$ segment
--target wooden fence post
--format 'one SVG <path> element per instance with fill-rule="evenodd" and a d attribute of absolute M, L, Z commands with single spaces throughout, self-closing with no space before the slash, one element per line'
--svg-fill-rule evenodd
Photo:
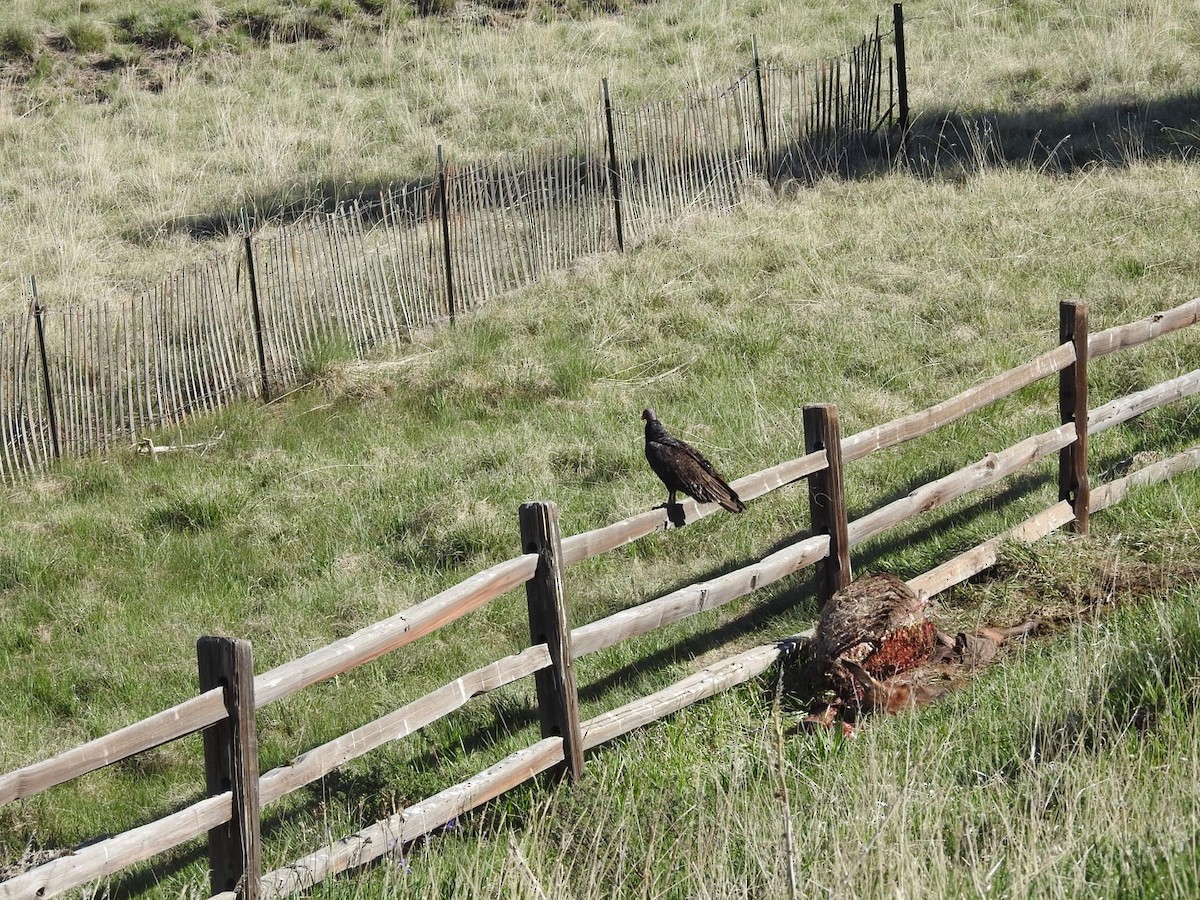
<path fill-rule="evenodd" d="M 1059 405 L 1062 424 L 1074 422 L 1076 429 L 1076 441 L 1059 451 L 1059 499 L 1071 501 L 1075 518 L 1071 527 L 1076 533 L 1087 534 L 1090 526 L 1090 484 L 1088 472 L 1088 365 L 1089 347 L 1088 304 L 1083 301 L 1065 301 L 1060 304 L 1060 342 L 1072 342 L 1076 353 L 1076 362 L 1059 372 Z"/>
<path fill-rule="evenodd" d="M 53 451 L 56 459 L 61 459 L 62 455 L 54 396 L 53 394 L 45 340 L 43 319 L 44 309 L 41 305 L 38 295 L 36 281 L 36 276 L 30 276 L 31 302 L 34 315 L 40 360 L 42 365 L 43 382 Z"/>
<path fill-rule="evenodd" d="M 211 870 L 211 887 L 214 894 L 235 889 L 244 900 L 255 900 L 260 896 L 261 858 L 258 748 L 254 711 L 254 676 L 251 645 L 248 641 L 217 637 L 201 637 L 197 643 L 200 693 L 223 686 L 228 717 L 203 732 L 206 785 L 208 797 L 232 790 L 232 820 L 209 831 L 209 854 Z"/>
<path fill-rule="evenodd" d="M 447 179 L 442 146 L 438 144 L 437 151 L 437 166 L 438 192 L 440 205 L 443 246 L 444 271 L 449 319 L 451 324 L 455 323 L 456 316 L 449 212 L 449 204 Z"/>
<path fill-rule="evenodd" d="M 763 170 L 765 175 L 769 165 L 770 148 L 768 134 L 766 109 L 760 59 L 756 35 L 752 35 L 753 64 L 757 91 L 757 98 L 760 116 L 760 128 L 763 151 Z"/>
<path fill-rule="evenodd" d="M 607 134 L 607 140 L 609 156 L 608 174 L 613 203 L 617 244 L 620 252 L 624 251 L 624 242 L 620 175 L 615 142 L 615 134 L 612 107 L 609 90 L 608 79 L 604 78 L 602 82 L 603 99 Z"/>
<path fill-rule="evenodd" d="M 258 289 L 256 267 L 252 243 L 252 235 L 247 231 L 244 235 L 244 244 L 251 300 L 255 339 L 260 372 L 262 398 L 265 403 L 270 401 L 270 387 L 265 353 L 264 332 L 260 301 Z"/>
<path fill-rule="evenodd" d="M 532 644 L 547 643 L 553 665 L 535 673 L 542 737 L 559 736 L 563 737 L 564 765 L 566 773 L 573 782 L 583 773 L 583 746 L 570 640 L 571 630 L 562 581 L 563 564 L 557 506 L 552 502 L 533 502 L 520 505 L 519 516 L 523 553 L 538 553 L 539 559 L 535 575 L 526 585 Z"/>
<path fill-rule="evenodd" d="M 898 125 L 901 137 L 902 147 L 906 145 L 910 114 L 907 85 L 906 53 L 905 44 L 903 3 L 894 3 L 893 8 L 896 70 L 896 87 L 898 94 Z"/>
<path fill-rule="evenodd" d="M 848 519 L 844 495 L 840 427 L 836 405 L 830 404 L 812 404 L 804 406 L 803 415 L 806 454 L 826 450 L 828 466 L 808 476 L 810 505 L 813 534 L 828 534 L 830 542 L 828 555 L 823 565 L 818 597 L 823 606 L 835 592 L 851 582 L 852 572 L 849 552 Z"/>

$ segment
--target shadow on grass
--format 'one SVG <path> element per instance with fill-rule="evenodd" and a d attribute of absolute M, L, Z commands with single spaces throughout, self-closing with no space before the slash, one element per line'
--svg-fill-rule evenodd
<path fill-rule="evenodd" d="M 851 139 L 836 135 L 816 135 L 776 153 L 768 168 L 776 187 L 837 177 L 849 180 L 871 178 L 899 166 L 925 177 L 961 178 L 994 166 L 1022 164 L 1047 173 L 1067 174 L 1094 165 L 1119 167 L 1159 159 L 1189 159 L 1200 149 L 1200 91 L 1188 91 L 1156 100 L 1120 99 L 1073 108 L 1063 105 L 1019 111 L 938 109 L 916 110 L 903 154 L 896 133 Z M 183 233 L 197 239 L 223 237 L 267 224 L 289 225 L 316 213 L 332 213 L 345 205 L 356 205 L 367 223 L 390 219 L 412 225 L 434 214 L 437 176 L 433 171 L 422 175 L 400 174 L 395 179 L 358 181 L 329 177 L 305 183 L 295 182 L 188 216 L 157 224 L 151 230 Z M 604 190 L 603 160 L 570 154 L 538 163 L 465 163 L 460 170 L 481 169 L 486 173 L 484 183 L 498 183 L 499 177 L 522 179 L 538 191 L 522 191 L 521 204 L 551 205 L 578 197 L 581 188 Z M 698 154 L 683 163 L 699 181 L 730 164 L 724 155 Z M 513 205 L 512 198 L 502 189 L 487 190 L 471 202 L 493 207 Z M 634 160 L 628 174 L 634 183 L 651 168 L 648 161 Z"/>

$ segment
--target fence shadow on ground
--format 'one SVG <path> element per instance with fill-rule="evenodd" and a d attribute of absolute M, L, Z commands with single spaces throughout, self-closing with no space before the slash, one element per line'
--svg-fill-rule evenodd
<path fill-rule="evenodd" d="M 1059 106 L 1018 110 L 985 110 L 931 109 L 918 114 L 909 133 L 907 162 L 913 171 L 925 175 L 965 174 L 1002 164 L 1027 164 L 1039 170 L 1067 174 L 1092 165 L 1126 167 L 1139 161 L 1192 159 L 1200 150 L 1200 91 L 1189 91 L 1154 100 L 1129 98 L 1087 105 L 1076 109 Z"/>
<path fill-rule="evenodd" d="M 1065 174 L 1089 165 L 1126 166 L 1138 160 L 1172 159 L 1185 160 L 1200 152 L 1200 92 L 1184 92 L 1152 101 L 1132 97 L 1070 109 L 1063 105 L 1014 111 L 935 108 L 915 114 L 909 134 L 906 164 L 919 174 L 967 173 L 995 165 L 1021 163 Z M 428 174 L 381 180 L 353 181 L 327 177 L 302 185 L 298 181 L 184 218 L 176 218 L 148 227 L 149 231 L 184 233 L 198 240 L 226 237 L 266 225 L 291 225 L 318 214 L 333 214 L 346 205 L 357 205 L 368 223 L 383 221 L 387 204 L 431 186 L 436 176 Z M 832 176 L 851 180 L 878 176 L 903 161 L 897 139 L 885 129 L 853 140 L 812 135 L 804 141 L 774 152 L 762 175 L 778 189 L 794 183 L 807 184 Z M 712 172 L 722 163 L 715 157 L 697 156 L 686 163 L 694 176 Z M 548 178 L 555 163 L 544 159 L 533 176 L 541 182 Z M 420 213 L 414 204 L 408 209 L 414 222 Z"/>

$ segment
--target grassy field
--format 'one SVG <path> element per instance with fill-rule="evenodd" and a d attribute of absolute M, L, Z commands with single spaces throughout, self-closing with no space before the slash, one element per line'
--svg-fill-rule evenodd
<path fill-rule="evenodd" d="M 0 768 L 5 771 L 114 729 L 195 693 L 194 639 L 216 632 L 251 638 L 260 671 L 384 617 L 517 551 L 516 506 L 528 498 L 557 500 L 568 535 L 647 509 L 665 498 L 641 457 L 640 408 L 649 405 L 733 477 L 801 453 L 800 405 L 837 402 L 845 434 L 927 406 L 1055 344 L 1059 299 L 1088 298 L 1095 329 L 1129 321 L 1195 296 L 1199 173 L 1193 164 L 1196 27 L 1185 4 L 1010 4 L 992 9 L 945 2 L 910 11 L 915 110 L 922 116 L 913 169 L 771 193 L 718 220 L 694 222 L 623 257 L 598 257 L 447 329 L 423 334 L 394 361 L 321 361 L 316 383 L 271 406 L 240 405 L 179 435 L 209 450 L 81 462 L 4 492 L 0 517 Z M 1196 732 L 1200 481 L 1192 474 L 1096 517 L 1090 538 L 1059 537 L 1010 555 L 994 575 L 940 598 L 938 621 L 951 630 L 1041 613 L 1062 623 L 932 709 L 867 727 L 855 740 L 793 732 L 797 712 L 768 677 L 592 755 L 582 784 L 525 788 L 385 866 L 317 889 L 320 896 L 786 897 L 794 870 L 800 895 L 1180 896 L 1200 891 Z M 518 147 L 593 109 L 596 79 L 612 73 L 631 99 L 721 81 L 740 64 L 754 31 L 767 54 L 793 61 L 835 51 L 879 10 L 859 4 L 801 11 L 773 4 L 654 4 L 610 12 L 583 5 L 428 16 L 362 5 L 303 41 L 240 38 L 232 4 L 209 3 L 185 25 L 202 39 L 156 49 L 134 40 L 114 2 L 17 5 L 0 13 L 0 28 L 27 28 L 35 54 L 10 54 L 0 106 L 0 223 L 14 240 L 0 267 L 0 294 L 19 302 L 19 278 L 35 267 L 48 302 L 115 296 L 214 245 L 193 238 L 186 224 L 262 197 L 317 199 L 327 186 L 404 178 L 425 167 L 438 140 L 472 158 Z M 268 810 L 267 866 L 277 866 L 464 777 L 535 736 L 531 685 L 494 694 L 427 732 L 375 754 Z M 524 600 L 516 593 L 414 647 L 260 715 L 265 769 L 525 642 Z M 673 534 L 657 534 L 567 574 L 576 625 L 749 560 L 808 528 L 802 486 Z M 195 798 L 201 780 L 198 740 L 187 740 L 0 811 L 0 861 L 122 830 Z M 816 613 L 808 583 L 797 582 L 579 662 L 585 716 L 675 681 L 703 660 L 807 627 Z M 847 491 L 856 516 L 928 480 L 1056 423 L 1054 385 L 1040 385 L 937 435 L 850 466 Z M 1050 465 L 863 547 L 857 568 L 912 576 L 1054 500 Z M 1095 474 L 1195 444 L 1200 408 L 1193 400 L 1097 438 L 1092 449 Z M 1096 404 L 1197 366 L 1197 336 L 1186 334 L 1095 364 Z M 108 884 L 110 895 L 207 896 L 200 849 Z M 114 73 L 116 94 L 99 100 L 84 88 L 95 54 L 145 54 Z M 104 49 L 65 51 L 59 35 L 77 18 L 106 22 Z M 316 5 L 263 4 L 279 14 L 316 15 Z M 790 852 L 780 839 L 785 814 L 797 836 Z"/>
<path fill-rule="evenodd" d="M 458 4 L 388 0 L 154 0 L 10 0 L 0 12 L 0 227 L 8 239 L 0 263 L 0 309 L 22 304 L 32 273 L 48 305 L 125 296 L 142 285 L 225 246 L 211 223 L 236 220 L 240 211 L 294 212 L 431 172 L 438 143 L 454 162 L 489 158 L 567 131 L 598 109 L 600 78 L 610 77 L 618 105 L 723 84 L 749 66 L 751 34 L 768 63 L 790 64 L 841 52 L 890 11 L 890 5 L 668 0 L 651 3 L 603 2 Z M 946 0 L 909 5 L 912 108 L 937 136 L 946 113 L 990 116 L 1009 155 L 1042 159 L 1051 148 L 1070 162 L 1091 159 L 1098 143 L 1114 158 L 1150 145 L 1155 154 L 1194 146 L 1199 133 L 1194 106 L 1200 26 L 1189 3 L 1061 3 L 1032 0 L 989 6 Z M 972 144 L 974 127 L 938 142 L 943 149 Z"/>

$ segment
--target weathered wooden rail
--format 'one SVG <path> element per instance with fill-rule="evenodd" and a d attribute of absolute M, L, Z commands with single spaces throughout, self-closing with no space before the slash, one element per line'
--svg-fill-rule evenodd
<path fill-rule="evenodd" d="M 554 504 L 526 504 L 520 514 L 523 553 L 355 634 L 256 676 L 246 642 L 205 637 L 199 643 L 201 695 L 102 738 L 0 777 L 0 805 L 14 801 L 204 728 L 208 796 L 183 810 L 100 841 L 0 883 L 0 899 L 53 896 L 107 876 L 209 832 L 213 890 L 218 896 L 280 896 L 381 856 L 551 768 L 576 777 L 582 769 L 584 751 L 761 673 L 808 635 L 793 635 L 716 663 L 662 691 L 580 722 L 572 664 L 581 657 L 760 590 L 824 560 L 823 595 L 851 580 L 850 548 L 1054 453 L 1059 454 L 1059 501 L 1013 528 L 911 580 L 912 587 L 934 595 L 993 565 L 1004 540 L 1031 542 L 1066 524 L 1085 531 L 1089 514 L 1121 501 L 1131 489 L 1200 469 L 1200 446 L 1103 485 L 1087 485 L 1086 438 L 1155 408 L 1200 393 L 1200 369 L 1088 410 L 1086 363 L 1198 323 L 1200 298 L 1146 319 L 1088 335 L 1086 305 L 1062 304 L 1059 347 L 919 413 L 840 439 L 835 408 L 816 404 L 805 409 L 806 454 L 733 482 L 742 497 L 750 500 L 803 480 L 809 483 L 815 533 L 733 572 L 671 592 L 597 621 L 571 628 L 562 573 L 570 566 L 672 525 L 660 508 L 589 532 L 560 539 Z M 543 739 L 472 777 L 274 873 L 260 873 L 258 810 L 388 742 L 400 739 L 460 708 L 473 698 L 530 676 L 535 676 Z M 486 665 L 261 775 L 258 771 L 254 711 L 401 648 L 522 585 L 527 586 L 532 646 Z M 1057 372 L 1063 425 L 994 453 L 849 522 L 841 487 L 846 464 L 944 426 Z M 689 524 L 720 509 L 686 500 L 681 507 Z"/>

